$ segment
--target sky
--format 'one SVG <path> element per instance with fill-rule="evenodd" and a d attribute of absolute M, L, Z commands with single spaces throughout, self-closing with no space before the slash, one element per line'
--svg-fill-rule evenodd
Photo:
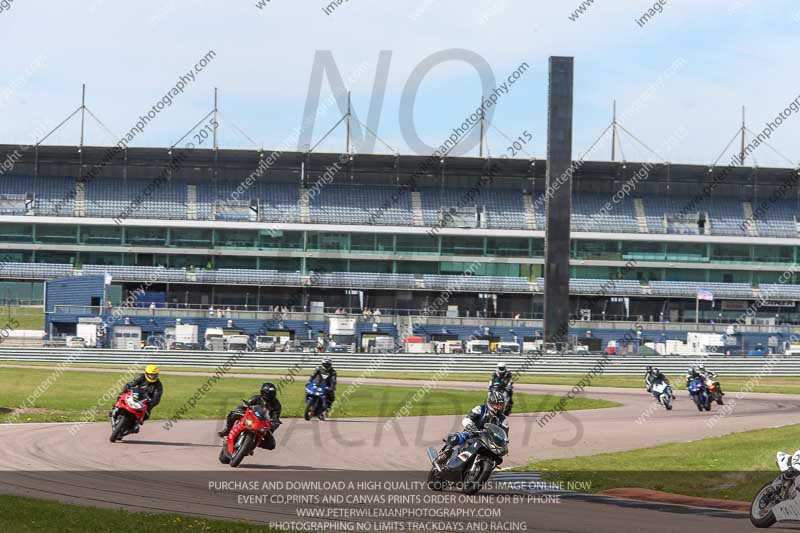
<path fill-rule="evenodd" d="M 27 144 L 39 140 L 81 105 L 81 85 L 85 83 L 87 107 L 110 131 L 86 116 L 85 145 L 114 145 L 209 52 L 214 52 L 207 65 L 136 136 L 129 146 L 170 147 L 212 110 L 214 87 L 219 91 L 219 147 L 226 148 L 302 149 L 317 142 L 345 113 L 346 92 L 332 90 L 328 68 L 321 78 L 320 104 L 309 133 L 298 138 L 309 94 L 316 94 L 313 74 L 322 64 L 333 65 L 351 94 L 354 118 L 373 129 L 381 140 L 356 147 L 360 152 L 420 154 L 440 145 L 480 104 L 482 98 L 523 64 L 527 68 L 490 109 L 487 142 L 491 155 L 544 158 L 546 150 L 548 56 L 575 57 L 573 155 L 583 155 L 611 122 L 614 99 L 620 124 L 643 144 L 623 132 L 617 159 L 707 164 L 727 161 L 737 148 L 724 149 L 741 127 L 741 108 L 746 106 L 747 126 L 757 134 L 800 95 L 800 76 L 796 54 L 800 46 L 800 3 L 776 0 L 661 0 L 660 10 L 642 25 L 636 21 L 658 2 L 633 0 L 583 0 L 584 13 L 575 14 L 582 0 L 503 0 L 466 2 L 454 0 L 348 0 L 326 10 L 331 1 L 299 0 L 172 0 L 126 3 L 109 0 L 0 0 L 0 27 L 5 53 L 0 56 L 0 144 Z M 761 166 L 793 166 L 799 162 L 800 113 L 792 113 L 770 134 L 769 145 L 758 146 L 749 163 Z M 77 145 L 80 137 L 80 114 L 76 116 L 43 144 Z M 319 152 L 342 152 L 346 143 L 345 128 L 340 126 L 314 149 Z M 604 137 L 586 159 L 610 160 L 610 138 Z M 468 138 L 453 153 L 478 156 L 478 146 Z M 207 120 L 183 140 L 209 146 L 210 141 L 196 136 Z M 508 150 L 516 139 L 523 150 Z"/>

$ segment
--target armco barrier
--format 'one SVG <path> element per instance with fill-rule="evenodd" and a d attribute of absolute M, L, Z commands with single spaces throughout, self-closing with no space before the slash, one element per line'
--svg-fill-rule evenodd
<path fill-rule="evenodd" d="M 497 361 L 504 361 L 512 371 L 523 370 L 528 373 L 545 374 L 583 374 L 591 371 L 605 356 L 589 355 L 540 356 L 532 354 L 454 354 L 330 354 L 335 366 L 341 370 L 361 370 L 375 367 L 379 370 L 401 372 L 423 372 L 438 371 L 450 358 L 455 362 L 451 367 L 455 373 L 468 372 L 487 373 L 494 369 Z M 57 363 L 71 360 L 73 366 L 107 365 L 156 364 L 169 367 L 194 367 L 215 368 L 226 364 L 235 354 L 228 352 L 184 351 L 137 351 L 78 349 L 8 349 L 0 349 L 0 361 L 18 361 L 24 363 Z M 627 375 L 643 375 L 646 365 L 658 366 L 665 374 L 684 374 L 689 366 L 701 362 L 711 369 L 723 375 L 752 376 L 757 375 L 800 376 L 800 357 L 781 357 L 773 361 L 760 357 L 686 356 L 609 356 L 602 366 L 604 374 Z M 283 370 L 292 368 L 310 369 L 319 364 L 320 354 L 284 353 L 264 353 L 248 352 L 235 359 L 231 368 L 242 368 Z"/>

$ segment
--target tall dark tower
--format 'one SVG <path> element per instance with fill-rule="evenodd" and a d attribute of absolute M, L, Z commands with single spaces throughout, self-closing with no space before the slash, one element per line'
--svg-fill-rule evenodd
<path fill-rule="evenodd" d="M 550 57 L 549 62 L 548 126 L 546 188 L 546 224 L 544 280 L 544 340 L 548 343 L 555 343 L 561 347 L 568 340 L 569 318 L 569 282 L 570 226 L 572 186 L 572 174 L 573 69 L 573 57 Z"/>

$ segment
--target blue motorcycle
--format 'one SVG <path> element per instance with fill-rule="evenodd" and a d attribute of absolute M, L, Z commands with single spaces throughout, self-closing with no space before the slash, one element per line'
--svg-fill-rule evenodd
<path fill-rule="evenodd" d="M 327 387 L 323 384 L 317 384 L 310 381 L 306 387 L 306 405 L 304 417 L 307 421 L 316 415 L 321 420 L 325 420 L 327 409 Z"/>
<path fill-rule="evenodd" d="M 704 411 L 702 410 L 710 411 L 710 396 L 704 380 L 698 376 L 690 380 L 687 389 L 689 392 L 699 411 Z"/>

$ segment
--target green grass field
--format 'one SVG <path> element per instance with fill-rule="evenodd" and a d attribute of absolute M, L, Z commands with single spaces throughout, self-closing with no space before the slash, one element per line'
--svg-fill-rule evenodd
<path fill-rule="evenodd" d="M 800 424 L 784 427 L 758 430 L 684 443 L 676 443 L 630 451 L 575 458 L 535 462 L 517 470 L 542 471 L 548 480 L 591 482 L 591 493 L 613 488 L 633 487 L 650 489 L 685 495 L 732 500 L 749 501 L 763 484 L 773 479 L 779 473 L 774 461 L 777 450 L 792 453 L 800 447 Z"/>
<path fill-rule="evenodd" d="M 734 393 L 747 384 L 746 391 L 785 394 L 800 394 L 800 376 L 779 377 L 771 376 L 760 377 L 757 384 L 751 387 L 747 383 L 753 378 L 749 376 L 727 376 L 723 374 L 719 378 L 724 390 Z M 595 376 L 588 387 L 612 387 L 644 389 L 644 370 L 641 375 L 609 375 Z M 527 374 L 515 378 L 515 383 L 574 386 L 581 377 L 581 374 Z M 436 372 L 386 372 L 378 371 L 365 376 L 369 378 L 399 379 L 413 381 L 426 381 L 431 379 Z M 443 381 L 488 382 L 489 373 L 453 373 L 437 377 Z M 288 370 L 279 368 L 270 369 L 236 368 L 233 373 L 261 375 L 284 375 Z M 210 372 L 210 368 L 194 367 L 175 367 L 161 366 L 162 370 L 173 372 Z M 0 366 L 9 365 L 43 366 L 52 367 L 54 363 L 32 363 L 21 361 L 0 361 Z M 364 375 L 364 371 L 355 371 L 341 370 L 337 372 L 339 377 L 357 378 Z M 683 388 L 685 375 L 673 375 L 668 377 L 677 388 Z M 124 368 L 120 365 L 91 365 L 97 368 Z"/>
<path fill-rule="evenodd" d="M 444 415 L 464 413 L 485 399 L 485 391 L 463 391 L 432 388 L 427 394 L 419 394 L 420 387 L 398 387 L 367 385 L 356 387 L 347 395 L 349 385 L 341 384 L 337 392 L 337 402 L 332 413 L 332 417 L 392 417 L 403 405 L 408 407 L 410 416 Z M 39 422 L 80 421 L 86 410 L 97 408 L 90 420 L 106 420 L 106 414 L 121 387 L 126 381 L 123 374 L 115 371 L 99 372 L 65 371 L 35 400 L 34 409 L 24 412 L 18 417 L 7 414 L 0 416 L 0 421 Z M 241 378 L 224 377 L 211 387 L 182 418 L 189 419 L 220 419 L 243 399 L 257 393 L 262 380 Z M 0 408 L 29 407 L 28 397 L 54 374 L 52 370 L 0 368 Z M 197 376 L 163 375 L 164 393 L 161 403 L 153 414 L 153 419 L 171 419 L 207 381 L 209 377 Z M 301 382 L 287 383 L 278 396 L 283 403 L 283 417 L 299 417 L 303 414 L 305 379 Z M 560 400 L 560 396 L 516 394 L 515 399 L 515 412 L 547 412 Z M 566 405 L 567 410 L 613 407 L 619 404 L 605 401 L 575 398 Z M 102 402 L 103 395 L 111 399 Z"/>
<path fill-rule="evenodd" d="M 258 533 L 262 532 L 277 533 L 279 530 L 262 525 L 249 524 L 241 522 L 213 520 L 170 514 L 156 514 L 84 507 L 43 500 L 12 496 L 0 496 L 0 530 L 4 533 L 28 533 L 32 531 L 39 533 L 139 533 L 151 531 L 157 531 L 161 533 Z"/>

